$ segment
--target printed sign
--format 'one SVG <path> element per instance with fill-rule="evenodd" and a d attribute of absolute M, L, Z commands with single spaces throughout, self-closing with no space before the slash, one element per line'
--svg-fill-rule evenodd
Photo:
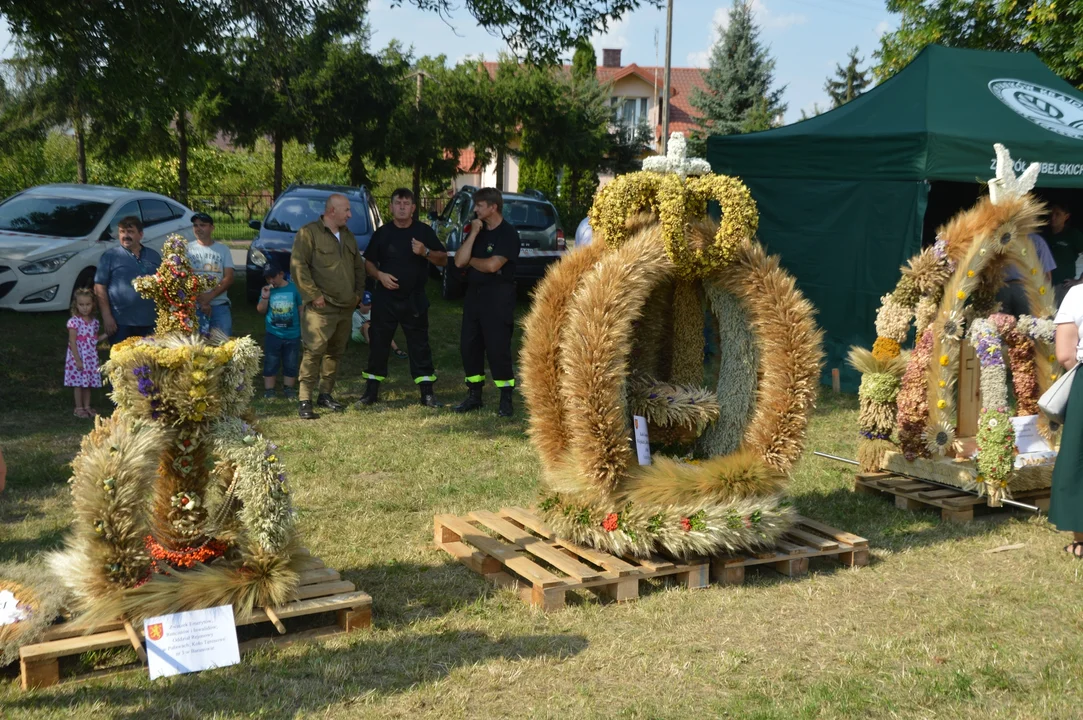
<path fill-rule="evenodd" d="M 1083 102 L 1056 90 L 1018 79 L 1003 78 L 991 80 L 988 84 L 990 92 L 1013 111 L 1029 121 L 1043 128 L 1058 134 L 1075 139 L 1083 139 Z"/>
<path fill-rule="evenodd" d="M 239 660 L 239 650 L 232 606 L 227 605 L 207 609 L 178 613 L 146 619 L 144 624 L 149 670 L 151 679 L 237 664 Z"/>
<path fill-rule="evenodd" d="M 1016 417 L 1011 418 L 1015 434 L 1015 446 L 1020 454 L 1052 452 L 1052 449 L 1047 442 L 1040 434 L 1038 428 L 1038 416 L 1033 414 L 1028 416 Z"/>
<path fill-rule="evenodd" d="M 27 611 L 24 607 L 20 607 L 19 601 L 10 590 L 2 590 L 0 593 L 0 626 L 10 625 L 25 620 L 29 615 Z"/>
<path fill-rule="evenodd" d="M 633 416 L 634 430 L 634 436 L 638 460 L 639 465 L 651 465 L 651 457 L 647 425 L 647 421 L 643 416 Z"/>

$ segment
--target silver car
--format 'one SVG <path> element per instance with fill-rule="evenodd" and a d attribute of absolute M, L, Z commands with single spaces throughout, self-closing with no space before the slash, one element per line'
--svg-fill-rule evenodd
<path fill-rule="evenodd" d="M 105 186 L 74 184 L 53 184 L 34 187 L 15 194 L 0 203 L 0 307 L 20 311 L 51 311 L 68 309 L 75 287 L 91 287 L 99 258 L 106 250 L 117 245 L 117 224 L 124 216 L 140 217 L 144 226 L 143 244 L 160 252 L 167 236 L 175 233 L 195 241 L 191 220 L 192 211 L 174 200 L 154 193 Z"/>

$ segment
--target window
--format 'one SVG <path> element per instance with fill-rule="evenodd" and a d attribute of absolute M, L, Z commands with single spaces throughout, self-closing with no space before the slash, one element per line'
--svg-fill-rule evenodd
<path fill-rule="evenodd" d="M 183 207 L 172 203 L 167 203 L 172 213 L 174 218 L 179 218 L 177 219 L 185 218 L 190 211 Z"/>
<path fill-rule="evenodd" d="M 556 214 L 550 205 L 541 203 L 527 202 L 516 200 L 505 200 L 503 216 L 506 220 L 518 229 L 529 230 L 537 230 L 544 229 L 556 224 Z"/>
<path fill-rule="evenodd" d="M 47 197 L 23 195 L 15 197 L 0 205 L 0 230 L 68 238 L 84 237 L 90 233 L 104 215 L 108 207 L 107 203 L 56 197 Z"/>
<path fill-rule="evenodd" d="M 174 217 L 173 213 L 168 204 L 161 200 L 147 199 L 137 201 L 142 211 L 144 227 L 148 227 L 168 221 L 172 220 Z"/>
<path fill-rule="evenodd" d="M 121 219 L 132 216 L 142 219 L 138 202 L 136 201 L 131 201 L 120 208 L 114 216 L 109 228 L 109 239 L 118 239 L 117 227 Z"/>
<path fill-rule="evenodd" d="M 298 196 L 285 196 L 276 203 L 264 222 L 264 229 L 283 232 L 296 232 L 304 225 L 317 220 L 324 213 L 326 197 Z M 364 203 L 351 198 L 350 203 L 352 216 L 346 226 L 357 236 L 368 232 L 369 225 L 368 212 Z"/>
<path fill-rule="evenodd" d="M 459 193 L 447 209 L 447 221 L 449 225 L 456 226 L 461 222 L 462 212 L 465 202 L 465 195 Z"/>

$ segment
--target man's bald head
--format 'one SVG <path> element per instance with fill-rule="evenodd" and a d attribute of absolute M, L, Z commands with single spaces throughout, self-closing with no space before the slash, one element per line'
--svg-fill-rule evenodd
<path fill-rule="evenodd" d="M 325 223 L 332 232 L 337 232 L 341 227 L 346 225 L 352 214 L 349 200 L 345 195 L 338 193 L 334 193 L 329 195 L 325 203 L 325 209 L 323 217 Z"/>

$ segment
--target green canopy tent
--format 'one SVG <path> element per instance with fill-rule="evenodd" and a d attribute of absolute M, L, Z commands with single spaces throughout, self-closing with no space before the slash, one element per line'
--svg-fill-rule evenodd
<path fill-rule="evenodd" d="M 1083 188 L 1083 95 L 1056 75 L 1033 54 L 954 49 L 930 45 L 895 76 L 844 106 L 792 125 L 753 134 L 709 137 L 707 158 L 716 173 L 738 176 L 748 185 L 760 208 L 760 239 L 796 277 L 801 288 L 818 309 L 818 319 L 826 334 L 826 379 L 831 368 L 840 368 L 844 387 L 854 391 L 860 378 L 844 364 L 851 345 L 870 347 L 875 337 L 874 320 L 880 297 L 891 290 L 899 278 L 899 267 L 921 248 L 923 223 L 937 182 L 980 183 L 994 176 L 994 142 L 1008 146 L 1019 173 L 1031 162 L 1043 163 L 1038 187 Z"/>

